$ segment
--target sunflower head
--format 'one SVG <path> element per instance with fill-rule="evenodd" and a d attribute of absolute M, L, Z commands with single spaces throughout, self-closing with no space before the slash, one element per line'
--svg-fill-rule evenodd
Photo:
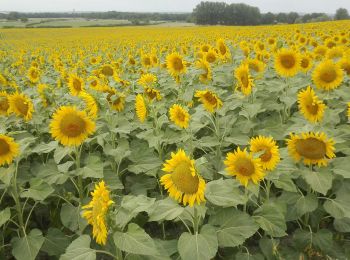
<path fill-rule="evenodd" d="M 50 132 L 53 138 L 58 141 L 65 146 L 78 146 L 83 143 L 88 136 L 92 135 L 95 131 L 95 124 L 86 113 L 85 111 L 81 111 L 72 106 L 62 106 L 54 113 L 53 118 L 50 124 Z"/>
<path fill-rule="evenodd" d="M 264 170 L 274 170 L 280 160 L 279 148 L 276 144 L 276 142 L 272 137 L 258 136 L 259 137 L 252 138 L 250 141 L 250 149 L 253 154 L 262 152 L 264 153 L 259 156 L 261 160 L 261 165 Z"/>
<path fill-rule="evenodd" d="M 275 57 L 275 69 L 278 74 L 285 77 L 291 77 L 295 76 L 298 72 L 300 68 L 300 65 L 301 61 L 300 56 L 296 51 L 289 49 L 282 49 L 277 52 L 277 53 Z"/>
<path fill-rule="evenodd" d="M 252 87 L 254 86 L 253 80 L 249 72 L 249 69 L 248 64 L 244 63 L 243 63 L 234 71 L 234 75 L 237 81 L 236 88 L 237 89 L 239 90 L 246 96 L 250 95 L 252 91 Z"/>
<path fill-rule="evenodd" d="M 325 60 L 319 64 L 315 69 L 312 74 L 312 79 L 316 86 L 318 88 L 326 90 L 331 90 L 336 88 L 340 86 L 343 80 L 343 72 L 339 65 L 335 63 L 331 60 Z"/>
<path fill-rule="evenodd" d="M 189 124 L 190 116 L 187 110 L 180 105 L 178 104 L 174 104 L 169 110 L 170 120 L 173 122 L 178 126 L 182 128 L 187 128 Z"/>
<path fill-rule="evenodd" d="M 115 73 L 115 70 L 111 64 L 103 64 L 105 65 L 101 66 L 100 70 L 100 74 L 104 75 L 106 77 L 113 77 Z"/>
<path fill-rule="evenodd" d="M 199 79 L 202 83 L 206 83 L 212 79 L 212 72 L 210 66 L 210 65 L 206 60 L 202 59 L 201 59 L 195 63 L 197 68 L 202 70 L 203 72 L 203 73 L 199 75 Z"/>
<path fill-rule="evenodd" d="M 290 138 L 287 140 L 288 150 L 291 157 L 297 162 L 303 159 L 304 165 L 310 165 L 327 166 L 328 160 L 335 157 L 334 149 L 334 143 L 332 139 L 328 139 L 324 132 L 318 133 L 310 132 L 308 133 L 303 133 L 300 135 L 290 134 Z"/>
<path fill-rule="evenodd" d="M 71 95 L 76 96 L 78 96 L 80 92 L 84 91 L 84 80 L 78 76 L 74 74 L 71 74 L 69 77 L 68 84 Z"/>
<path fill-rule="evenodd" d="M 314 123 L 317 122 L 322 121 L 324 113 L 326 106 L 316 95 L 313 89 L 309 86 L 308 85 L 307 89 L 301 90 L 298 94 L 298 102 L 299 110 L 307 120 Z"/>
<path fill-rule="evenodd" d="M 140 122 L 144 122 L 147 116 L 147 107 L 144 99 L 142 95 L 140 94 L 139 93 L 136 97 L 135 102 L 135 108 L 136 114 Z"/>
<path fill-rule="evenodd" d="M 125 102 L 125 96 L 123 93 L 119 92 L 113 88 L 107 86 L 103 91 L 105 93 L 107 93 L 107 100 L 112 109 L 116 111 L 120 112 L 124 110 Z"/>
<path fill-rule="evenodd" d="M 0 134 L 0 166 L 2 166 L 6 164 L 10 164 L 13 160 L 19 153 L 19 146 L 14 140 L 14 139 L 8 136 Z"/>
<path fill-rule="evenodd" d="M 262 168 L 261 162 L 261 158 L 253 158 L 253 155 L 248 153 L 246 149 L 242 151 L 238 146 L 237 150 L 232 153 L 231 152 L 227 154 L 226 159 L 224 163 L 227 167 L 226 169 L 229 174 L 235 176 L 240 181 L 242 185 L 247 186 L 249 181 L 251 181 L 256 184 L 264 178 L 265 174 Z"/>
<path fill-rule="evenodd" d="M 149 101 L 158 100 L 158 101 L 161 100 L 162 97 L 161 96 L 160 91 L 154 88 L 150 87 L 146 87 L 144 90 L 145 95 L 148 97 Z"/>
<path fill-rule="evenodd" d="M 186 206 L 188 204 L 192 207 L 196 201 L 198 205 L 199 204 L 205 201 L 204 194 L 206 185 L 204 180 L 196 171 L 194 164 L 194 160 L 190 159 L 183 150 L 179 149 L 176 153 L 171 153 L 171 159 L 166 161 L 163 165 L 163 171 L 167 173 L 161 177 L 160 181 L 166 190 L 168 190 L 169 196 Z"/>
<path fill-rule="evenodd" d="M 9 106 L 9 112 L 13 112 L 14 113 L 18 116 L 22 117 L 27 121 L 28 121 L 32 118 L 32 114 L 34 111 L 34 106 L 30 98 L 25 95 L 22 93 L 14 93 L 8 97 Z"/>
<path fill-rule="evenodd" d="M 40 79 L 40 70 L 36 67 L 33 66 L 29 68 L 27 75 L 28 78 L 31 83 L 37 83 Z"/>
<path fill-rule="evenodd" d="M 9 113 L 9 107 L 10 107 L 8 98 L 8 94 L 5 92 L 0 92 L 0 115 L 8 115 Z"/>
<path fill-rule="evenodd" d="M 169 72 L 172 76 L 177 77 L 181 74 L 182 74 L 186 73 L 187 69 L 186 64 L 183 59 L 181 55 L 175 52 L 176 53 L 169 54 L 166 59 L 167 68 Z"/>
<path fill-rule="evenodd" d="M 139 84 L 144 87 L 150 87 L 154 86 L 155 83 L 156 85 L 157 80 L 157 78 L 154 74 L 148 73 L 147 74 L 143 74 L 138 81 Z"/>
<path fill-rule="evenodd" d="M 195 94 L 195 98 L 196 96 L 203 104 L 206 110 L 212 113 L 214 113 L 216 110 L 221 108 L 223 104 L 219 97 L 213 92 L 208 90 L 201 91 L 197 90 Z"/>

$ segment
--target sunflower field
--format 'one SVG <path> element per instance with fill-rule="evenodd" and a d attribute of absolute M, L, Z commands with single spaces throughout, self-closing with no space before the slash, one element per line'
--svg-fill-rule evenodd
<path fill-rule="evenodd" d="M 186 260 L 229 259 L 349 259 L 350 253 L 350 21 L 250 27 L 201 27 L 171 28 L 149 27 L 40 29 L 0 29 L 0 259 L 32 260 L 37 259 L 85 260 L 102 259 L 181 259 Z"/>

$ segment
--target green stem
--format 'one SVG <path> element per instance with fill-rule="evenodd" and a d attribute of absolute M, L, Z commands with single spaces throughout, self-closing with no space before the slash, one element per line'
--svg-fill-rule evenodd
<path fill-rule="evenodd" d="M 23 217 L 23 211 L 20 202 L 20 198 L 19 198 L 17 181 L 18 167 L 18 163 L 20 162 L 16 162 L 16 167 L 14 177 L 12 180 L 12 195 L 15 202 L 16 209 L 18 217 L 19 227 L 20 225 L 20 231 L 21 237 L 24 237 L 26 235 Z"/>
<path fill-rule="evenodd" d="M 266 180 L 266 199 L 268 202 L 270 195 L 271 184 L 270 180 Z"/>
<path fill-rule="evenodd" d="M 194 234 L 198 234 L 199 219 L 197 218 L 199 217 L 198 214 L 197 208 L 198 207 L 194 206 L 194 214 L 193 218 L 194 230 Z"/>
<path fill-rule="evenodd" d="M 245 186 L 244 189 L 244 195 L 245 197 L 249 197 L 248 192 L 248 190 Z M 245 212 L 247 212 L 247 205 L 249 198 L 245 204 L 244 203 L 243 210 Z"/>
<path fill-rule="evenodd" d="M 81 166 L 80 158 L 81 160 L 81 150 L 82 144 L 80 147 L 76 147 L 75 152 L 75 156 L 76 168 L 77 172 L 80 168 Z M 78 183 L 79 197 L 81 204 L 83 200 L 83 180 L 81 175 L 79 175 L 78 178 Z"/>

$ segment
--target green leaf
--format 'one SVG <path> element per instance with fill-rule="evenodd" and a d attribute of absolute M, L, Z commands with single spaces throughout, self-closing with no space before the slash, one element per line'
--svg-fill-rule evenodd
<path fill-rule="evenodd" d="M 91 240 L 90 236 L 86 235 L 82 235 L 76 239 L 70 244 L 66 250 L 66 253 L 60 257 L 60 260 L 95 260 L 96 258 L 96 254 L 95 250 L 91 249 L 90 246 Z"/>
<path fill-rule="evenodd" d="M 318 202 L 317 197 L 315 194 L 311 193 L 306 196 L 300 196 L 296 203 L 296 207 L 298 216 L 301 216 L 305 214 L 306 213 L 311 212 L 317 209 L 318 205 Z"/>
<path fill-rule="evenodd" d="M 57 165 L 58 164 L 59 164 L 65 156 L 66 156 L 72 152 L 72 148 L 68 147 L 66 147 L 58 146 L 55 151 L 54 154 L 54 159 Z"/>
<path fill-rule="evenodd" d="M 277 250 L 276 250 L 278 246 L 278 240 L 272 239 L 272 238 L 270 239 L 266 237 L 264 237 L 259 240 L 259 246 L 260 248 L 267 260 L 274 260 L 276 259 L 275 255 Z"/>
<path fill-rule="evenodd" d="M 212 226 L 208 225 L 204 225 L 202 228 L 200 233 L 193 235 L 187 232 L 183 233 L 180 237 L 178 243 L 178 250 L 182 259 L 185 260 L 209 260 L 215 257 L 218 249 L 218 243 L 216 234 L 215 230 Z"/>
<path fill-rule="evenodd" d="M 350 166 L 350 157 L 339 157 L 341 158 L 337 158 L 333 159 L 332 166 L 333 166 L 332 169 L 333 173 L 337 174 L 344 177 L 345 178 L 350 178 L 350 170 L 349 172 Z"/>
<path fill-rule="evenodd" d="M 350 183 L 348 182 L 343 182 L 342 185 L 336 193 L 336 198 L 334 199 L 329 199 L 325 202 L 323 206 L 326 211 L 333 217 L 337 219 L 341 219 L 345 217 L 350 219 L 350 195 L 349 197 L 350 191 Z"/>
<path fill-rule="evenodd" d="M 326 195 L 328 190 L 332 187 L 332 184 L 333 176 L 329 169 L 317 169 L 317 171 L 308 171 L 306 170 L 302 172 L 302 175 L 306 182 L 310 185 L 313 190 L 318 192 L 324 195 Z"/>
<path fill-rule="evenodd" d="M 25 190 L 19 195 L 23 198 L 31 198 L 38 201 L 42 201 L 46 199 L 54 190 L 51 186 L 42 180 L 40 179 L 32 179 L 30 182 L 30 188 L 26 190 Z"/>
<path fill-rule="evenodd" d="M 99 156 L 91 155 L 84 160 L 84 165 L 83 167 L 79 169 L 79 173 L 78 174 L 83 176 L 83 178 L 103 178 L 103 162 L 102 162 L 100 157 Z"/>
<path fill-rule="evenodd" d="M 76 207 L 71 204 L 67 203 L 63 204 L 61 208 L 60 215 L 61 221 L 63 225 L 64 226 L 74 232 L 78 230 L 83 230 L 87 225 L 87 224 L 86 220 L 82 218 L 80 212 L 80 208 Z"/>
<path fill-rule="evenodd" d="M 0 212 L 0 227 L 4 224 L 9 220 L 11 216 L 11 212 L 9 207 L 6 208 Z"/>
<path fill-rule="evenodd" d="M 49 256 L 58 256 L 62 255 L 65 251 L 65 250 L 70 243 L 70 240 L 63 232 L 56 228 L 49 228 L 48 233 L 45 237 L 45 240 L 41 250 L 48 253 Z"/>
<path fill-rule="evenodd" d="M 153 206 L 149 213 L 149 221 L 174 220 L 172 219 L 174 219 L 181 215 L 184 210 L 184 208 L 182 207 L 176 202 L 172 199 L 168 197 L 168 198 L 161 200 L 156 201 Z"/>
<path fill-rule="evenodd" d="M 213 225 L 218 226 L 217 233 L 219 245 L 221 247 L 235 247 L 244 243 L 244 241 L 253 235 L 257 231 L 259 227 L 249 215 L 234 208 L 219 209 L 216 214 L 210 217 L 209 223 Z"/>
<path fill-rule="evenodd" d="M 0 179 L 6 186 L 6 187 L 10 186 L 11 180 L 14 173 L 16 169 L 14 164 L 11 164 L 8 168 L 2 167 L 0 167 Z"/>
<path fill-rule="evenodd" d="M 113 237 L 116 247 L 125 252 L 134 254 L 147 255 L 158 255 L 159 253 L 155 244 L 152 238 L 142 229 L 137 225 L 133 223 L 128 225 L 128 232 L 124 233 L 118 231 L 114 233 Z"/>
<path fill-rule="evenodd" d="M 306 247 L 311 246 L 315 247 L 324 252 L 327 252 L 333 245 L 333 237 L 332 232 L 326 229 L 321 229 L 316 233 L 310 232 L 303 230 L 299 229 L 295 231 L 294 236 L 294 240 L 297 246 L 303 251 Z"/>
<path fill-rule="evenodd" d="M 335 219 L 333 224 L 335 229 L 339 232 L 346 233 L 346 232 L 350 232 L 350 218 L 343 218 L 341 219 Z"/>
<path fill-rule="evenodd" d="M 236 206 L 240 204 L 245 204 L 247 201 L 247 199 L 239 188 L 239 184 L 237 181 L 230 179 L 220 179 L 213 181 L 209 182 L 206 187 L 205 196 L 209 201 L 215 205 L 225 207 L 229 207 Z"/>
<path fill-rule="evenodd" d="M 287 227 L 286 226 L 285 217 L 282 210 L 277 204 L 273 203 L 265 203 L 259 208 L 254 212 L 254 216 L 253 217 L 255 221 L 259 224 L 262 229 L 266 231 L 267 234 L 272 236 L 275 237 L 281 237 L 287 235 L 285 231 L 286 231 Z"/>
<path fill-rule="evenodd" d="M 51 185 L 54 184 L 64 184 L 68 178 L 68 175 L 63 173 L 59 172 L 58 167 L 54 161 L 50 160 L 47 164 L 34 164 L 34 167 L 32 167 L 31 171 L 39 178 Z"/>
<path fill-rule="evenodd" d="M 52 142 L 45 144 L 47 143 L 41 143 L 33 148 L 32 151 L 32 153 L 36 153 L 41 154 L 49 153 L 56 149 L 58 146 L 58 142 L 56 141 L 50 141 Z"/>
<path fill-rule="evenodd" d="M 30 233 L 25 236 L 21 238 L 15 238 L 11 241 L 12 245 L 12 253 L 14 257 L 18 260 L 35 260 L 38 253 L 44 241 L 44 238 L 41 231 L 37 229 L 32 229 Z"/>

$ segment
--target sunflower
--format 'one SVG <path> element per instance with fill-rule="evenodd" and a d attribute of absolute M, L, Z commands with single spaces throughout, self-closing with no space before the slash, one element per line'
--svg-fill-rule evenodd
<path fill-rule="evenodd" d="M 311 122 L 315 123 L 316 122 L 322 121 L 324 113 L 326 106 L 321 100 L 319 100 L 314 91 L 309 85 L 307 89 L 301 90 L 298 94 L 298 101 L 299 111 L 303 114 L 305 118 Z"/>
<path fill-rule="evenodd" d="M 237 81 L 236 88 L 237 89 L 239 90 L 246 96 L 250 95 L 252 91 L 252 89 L 254 85 L 253 80 L 250 74 L 249 73 L 249 68 L 247 64 L 243 63 L 234 71 L 234 75 Z"/>
<path fill-rule="evenodd" d="M 108 93 L 107 98 L 107 100 L 109 104 L 112 108 L 113 109 L 119 112 L 124 111 L 125 99 L 126 98 L 124 94 L 119 92 L 114 89 L 110 87 L 106 87 L 106 89 L 102 92 Z"/>
<path fill-rule="evenodd" d="M 304 54 L 302 55 L 301 56 L 301 60 L 300 67 L 301 71 L 305 72 L 306 73 L 311 69 L 313 65 L 312 58 L 311 59 L 310 55 Z"/>
<path fill-rule="evenodd" d="M 4 87 L 8 85 L 8 82 L 6 78 L 0 73 L 0 86 L 3 86 Z"/>
<path fill-rule="evenodd" d="M 275 57 L 275 62 L 274 64 L 276 72 L 280 75 L 286 77 L 291 77 L 295 76 L 298 72 L 300 68 L 300 65 L 301 61 L 300 56 L 296 51 L 288 49 L 280 49 L 277 53 Z"/>
<path fill-rule="evenodd" d="M 106 217 L 109 207 L 114 203 L 111 199 L 109 189 L 105 185 L 104 181 L 101 181 L 97 184 L 95 184 L 95 188 L 93 192 L 91 192 L 92 200 L 86 205 L 82 207 L 83 211 L 82 216 L 87 220 L 88 224 L 92 225 L 93 231 L 93 236 L 96 240 L 97 243 L 101 245 L 105 245 L 107 241 L 107 235 L 108 233 L 106 221 Z"/>
<path fill-rule="evenodd" d="M 224 40 L 220 38 L 216 42 L 216 46 L 219 52 L 220 58 L 224 60 L 228 59 L 230 56 L 230 52 L 227 46 L 226 45 Z"/>
<path fill-rule="evenodd" d="M 50 132 L 53 138 L 58 141 L 65 146 L 77 146 L 84 142 L 87 137 L 95 132 L 95 124 L 86 113 L 85 111 L 81 111 L 72 106 L 62 106 L 54 112 L 53 118 L 50 124 Z"/>
<path fill-rule="evenodd" d="M 151 87 L 145 87 L 145 88 L 144 92 L 146 96 L 147 96 L 150 101 L 154 100 L 155 99 L 159 101 L 162 98 L 159 90 L 156 89 Z"/>
<path fill-rule="evenodd" d="M 148 73 L 147 74 L 143 74 L 138 81 L 139 84 L 144 87 L 151 87 L 157 82 L 157 78 L 154 74 Z"/>
<path fill-rule="evenodd" d="M 312 79 L 316 86 L 318 88 L 326 90 L 331 90 L 336 88 L 339 87 L 343 80 L 343 72 L 341 68 L 331 60 L 325 60 L 319 64 L 315 69 L 312 74 Z"/>
<path fill-rule="evenodd" d="M 48 89 L 48 85 L 44 84 L 38 84 L 37 87 L 37 91 L 39 95 L 42 102 L 44 108 L 45 106 L 45 109 L 48 105 L 48 101 L 45 94 L 45 90 Z"/>
<path fill-rule="evenodd" d="M 100 81 L 98 77 L 94 76 L 91 76 L 87 78 L 87 80 L 89 87 L 98 91 L 100 90 Z"/>
<path fill-rule="evenodd" d="M 78 95 L 84 100 L 86 107 L 86 109 L 88 116 L 92 118 L 92 119 L 96 119 L 98 114 L 98 106 L 96 101 L 93 96 L 86 92 L 82 92 Z"/>
<path fill-rule="evenodd" d="M 265 152 L 259 156 L 261 160 L 261 165 L 264 170 L 274 170 L 280 160 L 279 148 L 276 144 L 276 141 L 271 137 L 259 136 L 250 140 L 250 150 L 254 155 L 254 153 Z"/>
<path fill-rule="evenodd" d="M 199 75 L 199 80 L 203 83 L 205 83 L 211 80 L 212 78 L 212 74 L 211 70 L 210 65 L 206 60 L 202 59 L 201 59 L 195 63 L 197 68 L 202 70 L 203 72 L 203 73 Z"/>
<path fill-rule="evenodd" d="M 30 67 L 28 71 L 27 76 L 30 82 L 33 83 L 37 83 L 40 79 L 40 72 L 38 68 L 36 67 Z"/>
<path fill-rule="evenodd" d="M 9 107 L 8 94 L 5 92 L 0 92 L 0 115 L 8 115 L 9 113 L 9 109 L 10 105 Z"/>
<path fill-rule="evenodd" d="M 209 63 L 215 63 L 217 59 L 217 54 L 214 49 L 211 48 L 208 52 L 206 52 L 204 56 L 206 61 Z"/>
<path fill-rule="evenodd" d="M 187 110 L 182 107 L 181 105 L 175 104 L 169 109 L 170 119 L 170 120 L 176 124 L 178 126 L 182 128 L 187 128 L 189 124 L 190 116 Z"/>
<path fill-rule="evenodd" d="M 142 54 L 141 57 L 141 61 L 142 65 L 146 68 L 150 68 L 152 65 L 152 60 L 150 55 L 146 54 Z"/>
<path fill-rule="evenodd" d="M 349 76 L 350 76 L 350 55 L 347 57 L 345 57 L 341 59 L 338 63 L 341 69 L 343 69 L 344 72 Z"/>
<path fill-rule="evenodd" d="M 8 136 L 1 134 L 0 135 L 0 166 L 2 166 L 6 164 L 10 164 L 13 160 L 19 153 L 19 146 L 14 140 L 14 139 Z"/>
<path fill-rule="evenodd" d="M 214 92 L 207 90 L 201 91 L 197 90 L 195 94 L 195 98 L 196 96 L 203 104 L 206 110 L 212 113 L 216 112 L 214 111 L 221 108 L 223 104 L 221 100 L 219 98 Z"/>
<path fill-rule="evenodd" d="M 226 159 L 224 163 L 227 167 L 226 169 L 229 174 L 235 176 L 246 188 L 250 179 L 252 181 L 256 184 L 264 178 L 265 174 L 263 170 L 260 158 L 253 158 L 253 155 L 248 153 L 246 149 L 242 151 L 238 146 L 237 150 L 232 153 L 231 152 L 227 154 Z"/>
<path fill-rule="evenodd" d="M 328 160 L 335 157 L 334 149 L 334 142 L 332 139 L 328 139 L 325 133 L 321 132 L 321 133 L 308 132 L 310 133 L 302 133 L 299 135 L 290 134 L 290 139 L 287 139 L 288 150 L 291 157 L 298 163 L 302 158 L 305 165 L 310 165 L 327 166 Z"/>
<path fill-rule="evenodd" d="M 102 66 L 101 67 L 99 72 L 106 77 L 113 77 L 115 73 L 115 71 L 112 65 L 110 64 L 105 64 Z"/>
<path fill-rule="evenodd" d="M 136 114 L 138 118 L 141 122 L 144 122 L 147 116 L 147 109 L 144 98 L 143 97 L 141 94 L 139 94 L 136 96 L 135 105 Z"/>
<path fill-rule="evenodd" d="M 14 113 L 18 116 L 22 117 L 27 121 L 28 121 L 33 118 L 32 117 L 32 113 L 34 112 L 34 107 L 32 102 L 31 99 L 22 93 L 18 93 L 16 92 L 8 97 L 9 106 L 9 112 L 13 112 Z"/>
<path fill-rule="evenodd" d="M 175 52 L 167 56 L 166 60 L 167 68 L 169 72 L 173 77 L 177 77 L 181 74 L 182 74 L 186 73 L 187 69 L 186 65 L 181 55 Z"/>
<path fill-rule="evenodd" d="M 265 68 L 265 64 L 261 61 L 257 59 L 249 59 L 251 58 L 247 59 L 243 62 L 246 63 L 248 65 L 250 72 L 255 73 L 260 73 L 264 72 Z"/>
<path fill-rule="evenodd" d="M 80 92 L 84 91 L 84 80 L 78 76 L 73 74 L 72 73 L 69 77 L 68 84 L 71 95 L 76 96 L 78 96 Z"/>
<path fill-rule="evenodd" d="M 171 159 L 166 161 L 163 165 L 163 171 L 167 173 L 161 177 L 160 181 L 166 190 L 168 190 L 169 196 L 186 206 L 188 203 L 192 208 L 195 203 L 199 204 L 205 201 L 204 194 L 206 185 L 204 180 L 196 171 L 194 164 L 194 160 L 189 158 L 183 150 L 179 149 L 176 153 L 171 153 Z"/>

